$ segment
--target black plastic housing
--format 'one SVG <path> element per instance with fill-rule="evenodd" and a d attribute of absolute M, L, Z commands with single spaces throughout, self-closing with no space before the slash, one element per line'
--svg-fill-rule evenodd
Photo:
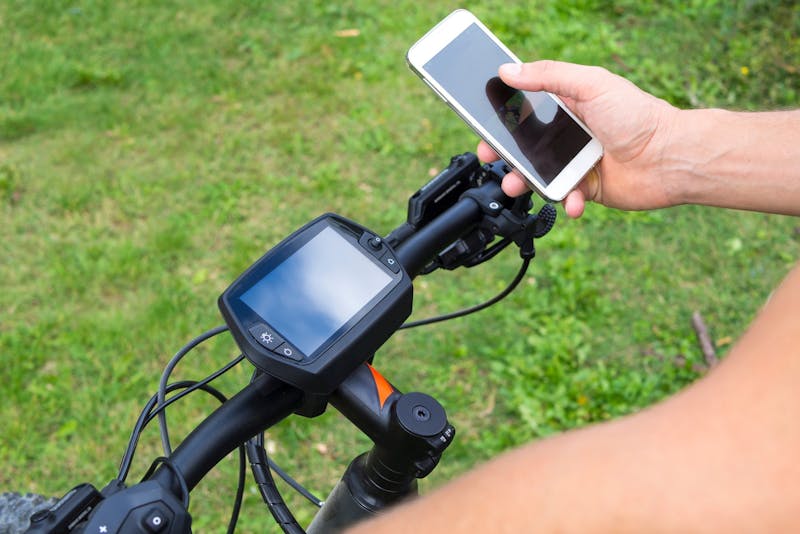
<path fill-rule="evenodd" d="M 392 335 L 411 313 L 413 291 L 411 280 L 394 255 L 394 251 L 375 234 L 354 222 L 338 215 L 329 213 L 321 216 L 298 230 L 269 251 L 244 272 L 219 298 L 218 303 L 221 312 L 243 354 L 260 370 L 307 393 L 323 395 L 329 394 L 360 364 L 368 360 L 381 345 Z M 296 349 L 301 340 L 293 339 L 247 305 L 240 297 L 328 227 L 335 230 L 352 249 L 360 253 L 391 278 L 390 283 L 376 294 L 319 347 L 309 354 Z M 286 341 L 296 359 L 289 358 L 266 348 L 257 342 L 250 330 L 262 322 Z M 332 258 L 318 258 L 323 264 Z"/>
<path fill-rule="evenodd" d="M 416 228 L 420 228 L 439 216 L 457 201 L 459 197 L 473 185 L 473 177 L 480 168 L 480 163 L 476 155 L 471 152 L 452 157 L 449 166 L 416 192 L 409 198 L 407 222 Z"/>

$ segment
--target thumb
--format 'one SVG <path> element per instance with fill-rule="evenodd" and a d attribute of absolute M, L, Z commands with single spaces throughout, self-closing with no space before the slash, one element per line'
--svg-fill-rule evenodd
<path fill-rule="evenodd" d="M 599 91 L 600 82 L 610 73 L 599 67 L 592 67 L 551 60 L 545 60 L 528 63 L 510 63 L 499 66 L 499 75 L 506 84 L 515 88 L 530 91 L 546 91 L 579 101 L 593 98 Z"/>

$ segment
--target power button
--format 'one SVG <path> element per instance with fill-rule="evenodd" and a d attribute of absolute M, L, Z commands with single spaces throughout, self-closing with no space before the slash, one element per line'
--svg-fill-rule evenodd
<path fill-rule="evenodd" d="M 157 507 L 152 509 L 151 509 L 143 519 L 142 523 L 146 531 L 152 533 L 158 533 L 168 531 L 169 523 L 169 516 L 164 511 Z"/>

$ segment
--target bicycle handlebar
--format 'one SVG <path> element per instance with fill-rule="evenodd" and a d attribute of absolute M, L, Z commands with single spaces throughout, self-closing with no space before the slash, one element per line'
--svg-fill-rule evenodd
<path fill-rule="evenodd" d="M 250 384 L 218 408 L 185 438 L 170 457 L 170 461 L 183 477 L 189 490 L 193 489 L 212 468 L 229 453 L 253 436 L 274 425 L 294 412 L 301 405 L 303 397 L 302 391 L 267 375 L 260 375 Z M 150 477 L 179 495 L 180 488 L 171 469 L 162 466 Z"/>
<path fill-rule="evenodd" d="M 171 462 L 184 478 L 190 490 L 224 457 L 249 438 L 277 423 L 301 407 L 304 395 L 301 391 L 266 375 L 262 375 L 215 411 L 184 439 L 170 457 Z M 445 247 L 479 223 L 484 211 L 474 198 L 463 197 L 441 215 L 394 247 L 397 259 L 412 278 L 416 277 L 430 260 Z M 180 487 L 171 468 L 160 466 L 152 477 L 178 494 Z M 505 202 L 507 198 L 496 181 L 489 180 L 478 187 L 482 192 L 497 202 Z"/>
<path fill-rule="evenodd" d="M 437 253 L 475 226 L 480 220 L 483 214 L 482 208 L 473 197 L 463 197 L 441 215 L 394 247 L 398 260 L 412 278 L 416 277 Z M 499 201 L 505 196 L 496 182 L 488 181 L 479 187 Z"/>
<path fill-rule="evenodd" d="M 182 496 L 188 504 L 188 494 L 219 461 L 242 444 L 294 413 L 311 417 L 321 414 L 329 401 L 376 443 L 371 452 L 355 459 L 330 497 L 338 501 L 312 523 L 312 531 L 346 525 L 416 490 L 416 479 L 427 475 L 436 465 L 442 452 L 451 442 L 455 431 L 447 421 L 443 408 L 432 397 L 419 393 L 401 394 L 368 364 L 358 367 L 330 397 L 322 398 L 311 395 L 265 374 L 260 374 L 246 387 L 216 410 L 193 430 L 147 480 L 127 490 L 116 480 L 100 494 L 89 485 L 77 486 L 87 505 L 81 517 L 91 513 L 83 531 L 94 532 L 107 526 L 100 521 L 121 521 L 125 519 L 124 507 L 146 499 L 163 504 L 162 509 L 142 505 L 136 520 L 139 527 L 154 527 L 146 521 L 173 519 L 173 524 L 188 532 L 190 519 L 176 498 Z M 450 167 L 413 196 L 409 204 L 409 219 L 386 237 L 398 261 L 412 279 L 431 270 L 432 264 L 452 269 L 459 264 L 474 265 L 491 257 L 510 241 L 516 242 L 529 260 L 532 255 L 532 238 L 545 234 L 554 220 L 554 210 L 537 229 L 536 216 L 527 215 L 531 201 L 510 199 L 501 191 L 500 178 L 508 169 L 494 164 L 481 168 L 474 154 L 453 157 Z M 49 513 L 41 516 L 38 524 L 32 521 L 31 532 L 55 532 L 46 525 L 56 515 L 63 524 L 68 506 L 57 504 Z M 361 501 L 342 485 L 349 480 L 357 485 L 368 486 Z M 496 234 L 505 238 L 484 256 L 474 253 L 492 240 Z M 379 383 L 382 379 L 387 387 L 382 393 Z M 366 362 L 373 355 L 363 355 Z"/>

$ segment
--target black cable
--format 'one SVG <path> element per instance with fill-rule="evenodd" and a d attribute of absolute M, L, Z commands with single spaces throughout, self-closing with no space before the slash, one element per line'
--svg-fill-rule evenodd
<path fill-rule="evenodd" d="M 226 401 L 224 395 L 214 388 L 210 387 L 208 383 L 214 380 L 242 361 L 245 357 L 241 355 L 199 382 L 189 381 L 183 381 L 167 385 L 166 394 L 178 389 L 184 390 L 168 399 L 156 409 L 159 395 L 153 395 L 149 400 L 140 415 L 134 428 L 121 464 L 118 478 L 122 483 L 127 478 L 139 439 L 144 428 L 148 424 L 169 406 L 197 389 L 201 389 L 215 396 L 222 402 Z M 246 474 L 245 450 L 242 445 L 239 449 L 239 482 L 229 525 L 228 532 L 233 533 L 242 504 Z M 273 461 L 267 457 L 267 465 L 272 469 L 295 490 L 318 507 L 322 506 L 322 501 L 314 495 L 289 475 Z"/>
<path fill-rule="evenodd" d="M 276 473 L 286 483 L 299 494 L 305 498 L 314 505 L 319 508 L 323 507 L 324 502 L 312 493 L 299 482 L 285 471 L 269 457 L 264 446 L 264 434 L 263 432 L 252 439 L 254 446 L 262 448 L 266 463 L 263 464 Z"/>
<path fill-rule="evenodd" d="M 244 445 L 238 446 L 239 456 L 239 471 L 238 476 L 237 489 L 231 515 L 228 526 L 227 534 L 233 534 L 235 531 L 241 509 L 243 499 L 244 489 L 246 481 L 246 463 L 245 459 L 246 453 Z"/>
<path fill-rule="evenodd" d="M 471 268 L 486 262 L 492 259 L 509 245 L 513 242 L 511 239 L 505 238 L 483 251 L 475 258 L 464 265 L 466 267 Z"/>
<path fill-rule="evenodd" d="M 156 409 L 146 418 L 145 425 L 149 424 L 153 419 L 157 417 L 158 413 L 164 411 L 168 406 L 197 389 L 210 390 L 217 391 L 210 387 L 207 389 L 203 387 L 226 372 L 245 359 L 244 355 L 240 355 L 220 369 L 199 382 L 192 381 L 188 380 L 179 382 L 174 384 L 193 384 L 181 392 L 166 400 L 164 405 Z M 219 394 L 223 397 L 216 397 L 220 399 L 224 398 L 223 402 L 227 401 L 223 394 Z M 171 384 L 168 390 L 173 389 Z"/>
<path fill-rule="evenodd" d="M 517 287 L 524 277 L 526 273 L 532 258 L 524 258 L 521 266 L 515 277 L 504 290 L 494 297 L 480 304 L 451 313 L 420 320 L 405 323 L 398 328 L 398 330 L 412 328 L 431 324 L 461 317 L 480 311 L 490 306 L 495 304 L 506 297 Z"/>
<path fill-rule="evenodd" d="M 204 341 L 229 329 L 226 325 L 222 325 L 207 331 L 192 340 L 182 347 L 170 360 L 162 373 L 159 383 L 158 394 L 158 404 L 160 408 L 165 402 L 167 385 L 169 377 L 177 364 L 188 352 Z M 162 409 L 158 414 L 160 433 L 165 456 L 169 457 L 172 452 L 169 440 L 167 424 L 165 412 Z"/>
<path fill-rule="evenodd" d="M 227 531 L 230 534 L 234 533 L 242 505 L 246 475 L 245 449 L 242 444 L 238 447 L 239 457 L 239 463 L 237 488 Z M 167 391 L 170 392 L 176 389 L 185 388 L 183 392 L 170 398 L 158 411 L 162 411 L 170 404 L 197 389 L 201 389 L 213 395 L 222 403 L 227 401 L 226 396 L 216 389 L 207 384 L 191 381 L 184 381 L 168 385 Z M 186 485 L 185 479 L 167 458 L 163 457 L 155 461 L 142 480 L 149 478 L 159 463 L 163 463 L 173 471 L 179 479 L 183 490 Z M 212 380 L 229 369 L 242 360 L 244 356 L 240 356 L 205 380 Z M 141 415 L 137 425 L 144 420 L 143 427 L 156 417 L 156 413 L 149 413 L 145 420 Z M 142 415 L 146 414 L 154 407 L 157 397 L 153 395 Z M 126 477 L 133 455 L 133 451 L 131 451 L 125 471 L 121 476 Z M 185 504 L 188 510 L 188 497 Z M 184 490 L 188 496 L 188 487 Z M 124 477 L 118 479 L 124 482 Z"/>
<path fill-rule="evenodd" d="M 318 507 L 322 508 L 323 502 L 289 475 L 270 459 L 264 446 L 264 431 L 255 435 L 245 443 L 247 455 L 253 475 L 263 500 L 276 522 L 286 534 L 304 534 L 304 530 L 300 527 L 284 500 L 272 477 L 271 470 L 275 470 L 282 479 L 300 494 Z M 256 368 L 250 381 L 255 380 L 262 373 Z"/>
<path fill-rule="evenodd" d="M 266 452 L 263 446 L 263 434 L 259 434 L 246 442 L 247 455 L 251 465 L 251 469 L 262 497 L 277 524 L 287 534 L 306 534 L 300 526 L 287 506 L 278 489 L 267 466 L 268 462 Z"/>
<path fill-rule="evenodd" d="M 168 406 L 197 389 L 201 389 L 213 395 L 212 391 L 205 386 L 232 368 L 243 360 L 245 356 L 241 355 L 201 381 L 184 381 L 172 384 L 167 389 L 167 393 L 179 389 L 185 389 L 180 393 L 167 399 L 165 403 L 154 412 L 153 409 L 157 402 L 157 395 L 153 395 L 142 411 L 134 427 L 121 463 L 117 479 L 124 482 L 128 474 L 138 441 L 145 426 L 154 418 L 156 413 L 162 411 Z"/>
<path fill-rule="evenodd" d="M 267 457 L 269 468 L 272 470 L 293 489 L 314 505 L 319 508 L 323 507 L 324 502 L 312 493 L 300 483 L 276 464 L 271 458 Z M 262 435 L 262 441 L 263 439 L 263 433 Z"/>
<path fill-rule="evenodd" d="M 189 498 L 190 493 L 185 478 L 179 469 L 172 462 L 168 457 L 157 457 L 152 463 L 150 467 L 142 479 L 142 483 L 149 478 L 155 471 L 158 465 L 162 464 L 170 470 L 176 477 L 180 486 L 182 495 L 182 502 L 184 509 L 188 510 L 190 497 Z"/>

